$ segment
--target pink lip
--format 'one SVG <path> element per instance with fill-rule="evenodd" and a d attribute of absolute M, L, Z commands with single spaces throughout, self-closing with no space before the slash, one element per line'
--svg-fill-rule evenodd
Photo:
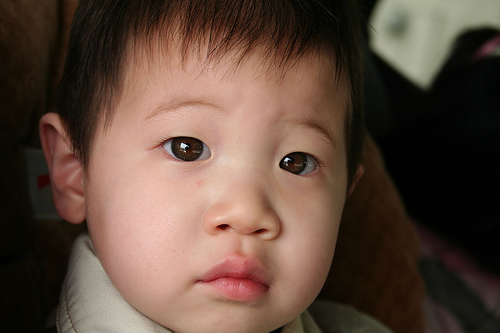
<path fill-rule="evenodd" d="M 229 300 L 241 302 L 253 302 L 264 296 L 267 292 L 269 288 L 268 278 L 265 271 L 260 263 L 256 259 L 233 256 L 223 260 L 205 273 L 196 283 L 208 287 L 216 292 L 216 294 Z"/>

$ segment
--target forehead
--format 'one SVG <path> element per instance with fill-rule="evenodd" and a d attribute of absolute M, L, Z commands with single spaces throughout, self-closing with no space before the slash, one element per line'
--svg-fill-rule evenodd
<path fill-rule="evenodd" d="M 267 86 L 272 87 L 280 86 L 282 92 L 299 93 L 292 97 L 307 97 L 312 106 L 321 100 L 321 96 L 329 95 L 342 102 L 342 110 L 335 110 L 343 114 L 349 112 L 348 107 L 349 85 L 345 73 L 339 73 L 336 69 L 335 59 L 331 55 L 318 52 L 310 52 L 286 61 L 280 58 L 275 54 L 270 55 L 264 48 L 256 49 L 249 53 L 243 54 L 237 50 L 225 53 L 218 57 L 211 57 L 208 53 L 210 48 L 197 46 L 188 53 L 183 52 L 178 45 L 172 44 L 167 47 L 163 44 L 148 43 L 146 47 L 135 47 L 128 52 L 127 60 L 124 67 L 122 86 L 122 98 L 130 96 L 130 92 L 145 89 L 149 86 L 161 84 L 164 88 L 163 92 L 166 98 L 174 99 L 179 94 L 192 95 L 198 93 L 188 85 L 192 82 L 202 82 L 210 79 L 219 84 L 224 84 L 228 94 L 232 85 L 237 85 L 237 78 L 245 78 L 247 84 L 257 80 L 265 81 Z"/>
<path fill-rule="evenodd" d="M 160 63 L 172 67 L 178 66 L 185 70 L 197 70 L 201 72 L 208 70 L 228 69 L 235 72 L 250 59 L 252 63 L 253 70 L 257 76 L 265 75 L 268 80 L 277 80 L 298 65 L 306 64 L 310 67 L 319 66 L 335 79 L 340 80 L 344 69 L 339 66 L 339 62 L 333 51 L 318 47 L 317 49 L 311 48 L 301 51 L 275 49 L 271 44 L 265 43 L 253 46 L 250 50 L 245 44 L 240 48 L 236 45 L 228 45 L 224 47 L 215 47 L 204 40 L 185 41 L 168 33 L 166 36 L 154 36 L 148 39 L 140 38 L 134 38 L 129 42 L 125 56 L 125 72 L 130 74 L 130 70 L 152 68 Z"/>
<path fill-rule="evenodd" d="M 103 113 L 104 117 L 99 117 L 98 122 L 102 124 L 101 128 L 105 130 L 111 125 L 115 116 L 117 105 L 129 84 L 135 81 L 134 77 L 148 72 L 160 64 L 164 67 L 168 65 L 170 69 L 174 67 L 186 69 L 186 65 L 196 63 L 196 68 L 191 68 L 202 72 L 208 69 L 216 69 L 220 67 L 226 69 L 226 74 L 236 71 L 248 58 L 259 58 L 254 64 L 253 70 L 257 76 L 264 75 L 271 81 L 279 82 L 282 77 L 299 64 L 319 65 L 323 67 L 322 71 L 328 79 L 335 78 L 338 87 L 350 89 L 350 85 L 345 62 L 335 55 L 339 50 L 319 42 L 315 47 L 313 43 L 296 44 L 292 43 L 255 40 L 253 44 L 245 41 L 241 43 L 229 40 L 225 43 L 221 43 L 220 36 L 215 41 L 207 41 L 207 36 L 202 34 L 197 38 L 189 38 L 175 33 L 181 29 L 182 25 L 173 21 L 170 28 L 165 31 L 158 27 L 153 29 L 146 35 L 129 35 L 124 50 L 118 57 L 120 65 L 117 69 L 118 76 L 114 88 L 113 97 Z M 350 102 L 349 104 L 347 112 L 350 113 Z"/>
<path fill-rule="evenodd" d="M 300 75 L 315 75 L 319 83 L 331 86 L 333 82 L 332 93 L 345 93 L 349 86 L 346 71 L 339 67 L 339 63 L 331 51 L 312 50 L 302 53 L 284 55 L 264 45 L 251 50 L 230 48 L 217 52 L 209 44 L 198 41 L 188 46 L 181 41 L 171 38 L 162 39 L 157 37 L 152 40 L 135 40 L 129 44 L 122 70 L 123 75 L 122 85 L 125 89 L 139 77 L 155 73 L 161 73 L 163 77 L 168 78 L 173 71 L 183 71 L 186 75 L 193 74 L 202 76 L 209 73 L 216 74 L 223 80 L 230 80 L 234 75 L 244 73 L 255 78 L 263 77 L 271 84 L 281 84 L 286 77 Z"/>

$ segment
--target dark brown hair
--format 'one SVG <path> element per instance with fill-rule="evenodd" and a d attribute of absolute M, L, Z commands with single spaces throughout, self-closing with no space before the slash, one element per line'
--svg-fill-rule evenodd
<path fill-rule="evenodd" d="M 161 41 L 167 49 L 172 37 L 181 44 L 181 57 L 186 57 L 193 48 L 207 46 L 207 61 L 219 60 L 230 51 L 237 51 L 242 60 L 251 50 L 258 49 L 268 59 L 272 59 L 272 66 L 284 70 L 297 61 L 306 53 L 315 52 L 324 53 L 333 57 L 338 81 L 342 72 L 348 78 L 350 95 L 349 108 L 345 123 L 348 177 L 351 181 L 359 162 L 364 134 L 364 126 L 362 106 L 360 49 L 359 40 L 361 36 L 360 21 L 355 1 L 350 0 L 82 0 L 73 21 L 65 68 L 59 93 L 57 108 L 71 139 L 74 155 L 87 167 L 95 131 L 102 120 L 105 127 L 111 122 L 114 110 L 122 89 L 124 64 L 130 45 L 148 45 L 149 41 Z"/>

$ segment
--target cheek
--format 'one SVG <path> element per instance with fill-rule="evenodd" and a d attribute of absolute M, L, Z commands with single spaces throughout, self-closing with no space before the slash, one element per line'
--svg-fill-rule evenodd
<path fill-rule="evenodd" d="M 154 169 L 147 173 L 135 171 L 130 167 L 125 170 L 114 169 L 114 171 L 92 179 L 87 198 L 87 220 L 90 234 L 99 257 L 107 273 L 122 293 L 127 294 L 141 285 L 154 293 L 155 282 L 166 278 L 165 274 L 174 272 L 182 267 L 182 260 L 176 262 L 175 258 L 181 258 L 183 249 L 190 248 L 194 233 L 194 225 L 188 222 L 194 220 L 191 209 L 185 209 L 186 205 L 180 204 L 188 195 L 172 189 L 175 185 L 175 180 L 161 180 Z M 169 267 L 169 272 L 162 271 L 161 267 Z M 147 295 L 150 291 L 141 290 Z"/>
<path fill-rule="evenodd" d="M 286 275 L 291 279 L 290 283 L 295 285 L 294 290 L 301 290 L 303 303 L 312 302 L 320 291 L 328 275 L 335 248 L 345 195 L 343 191 L 332 191 L 326 190 L 317 195 L 310 195 L 306 201 L 306 196 L 301 196 L 301 200 L 288 207 L 298 207 L 290 216 L 290 222 L 287 229 L 294 239 L 289 244 L 287 252 L 283 254 L 289 270 Z"/>
<path fill-rule="evenodd" d="M 297 279 L 303 282 L 305 286 L 311 286 L 305 288 L 310 288 L 319 292 L 328 274 L 333 257 L 338 233 L 338 223 L 333 220 L 323 228 L 310 228 L 301 232 L 301 237 L 296 241 L 297 249 L 295 252 L 295 263 L 290 263 L 291 267 L 296 267 L 296 271 Z"/>

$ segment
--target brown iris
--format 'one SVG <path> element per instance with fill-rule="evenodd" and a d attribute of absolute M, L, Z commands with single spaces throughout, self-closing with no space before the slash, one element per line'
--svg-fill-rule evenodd
<path fill-rule="evenodd" d="M 198 159 L 203 153 L 204 147 L 203 142 L 197 139 L 189 137 L 177 137 L 172 139 L 171 146 L 172 152 L 175 157 L 183 161 L 194 161 Z"/>
<path fill-rule="evenodd" d="M 287 155 L 280 161 L 280 168 L 285 170 L 294 174 L 301 174 L 305 170 L 308 165 L 308 156 L 304 153 L 299 152 L 295 152 Z"/>

